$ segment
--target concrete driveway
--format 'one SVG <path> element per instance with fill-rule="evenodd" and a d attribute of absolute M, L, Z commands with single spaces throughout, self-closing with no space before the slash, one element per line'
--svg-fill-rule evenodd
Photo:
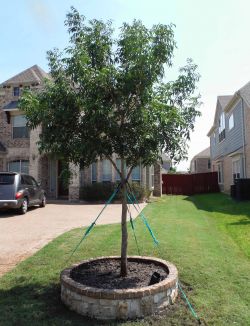
<path fill-rule="evenodd" d="M 49 204 L 44 208 L 35 207 L 30 209 L 26 215 L 17 215 L 14 211 L 0 212 L 0 276 L 11 269 L 19 262 L 30 256 L 56 237 L 65 232 L 74 228 L 90 225 L 103 207 L 103 205 L 71 204 L 67 202 L 59 202 Z M 107 207 L 96 224 L 104 224 L 119 223 L 121 218 L 121 204 L 112 204 Z M 138 212 L 131 206 L 132 216 L 136 217 Z M 145 204 L 140 204 L 141 208 L 145 207 Z"/>

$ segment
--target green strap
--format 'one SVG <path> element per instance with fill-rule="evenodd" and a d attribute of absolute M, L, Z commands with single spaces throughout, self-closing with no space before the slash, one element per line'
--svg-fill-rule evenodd
<path fill-rule="evenodd" d="M 141 255 L 137 239 L 135 231 L 134 223 L 132 217 L 131 212 L 128 205 L 127 205 L 130 218 L 130 222 L 133 233 L 137 248 L 138 254 Z"/>
<path fill-rule="evenodd" d="M 200 319 L 197 314 L 194 310 L 186 295 L 183 290 L 179 282 L 178 283 L 178 288 L 180 289 L 181 293 L 187 304 L 192 314 L 198 321 L 200 324 Z"/>
<path fill-rule="evenodd" d="M 128 192 L 127 193 L 127 197 L 129 201 L 130 202 L 131 202 L 134 207 L 139 214 L 147 228 L 150 234 L 153 239 L 154 243 L 157 245 L 159 245 L 159 241 L 156 238 L 144 214 L 138 210 L 139 209 L 135 206 L 134 201 L 130 196 Z M 134 194 L 133 197 L 135 198 Z"/>
<path fill-rule="evenodd" d="M 115 189 L 113 193 L 105 204 L 104 206 L 92 224 L 88 227 L 79 243 L 77 244 L 75 248 L 66 262 L 68 262 L 72 257 L 77 250 L 81 244 L 89 234 L 99 218 L 105 209 L 112 201 L 116 195 L 120 188 L 121 184 L 119 184 L 116 189 Z"/>

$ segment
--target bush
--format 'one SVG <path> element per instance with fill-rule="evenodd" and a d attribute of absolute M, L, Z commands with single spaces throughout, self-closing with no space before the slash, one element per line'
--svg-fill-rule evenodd
<path fill-rule="evenodd" d="M 117 186 L 117 183 L 105 182 L 101 183 L 95 183 L 91 184 L 81 187 L 80 192 L 80 199 L 88 201 L 104 201 L 108 200 L 114 191 Z M 135 196 L 138 201 L 143 201 L 148 198 L 151 195 L 151 191 L 147 188 L 135 182 L 131 182 L 130 186 Z M 117 200 L 121 201 L 121 194 L 120 190 L 114 199 L 116 202 Z"/>

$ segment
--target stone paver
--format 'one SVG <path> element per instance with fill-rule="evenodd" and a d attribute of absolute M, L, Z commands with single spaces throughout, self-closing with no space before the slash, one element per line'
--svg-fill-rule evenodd
<path fill-rule="evenodd" d="M 30 209 L 26 215 L 17 215 L 14 211 L 0 212 L 0 275 L 13 268 L 17 263 L 30 256 L 56 237 L 61 234 L 76 227 L 87 226 L 91 223 L 103 207 L 103 205 L 71 204 L 67 202 L 48 203 L 45 208 L 41 208 L 35 207 Z M 96 224 L 104 224 L 119 223 L 121 216 L 121 204 L 112 204 L 107 207 Z M 131 206 L 132 217 L 136 217 L 138 212 Z M 140 204 L 141 208 L 145 207 L 145 204 Z"/>

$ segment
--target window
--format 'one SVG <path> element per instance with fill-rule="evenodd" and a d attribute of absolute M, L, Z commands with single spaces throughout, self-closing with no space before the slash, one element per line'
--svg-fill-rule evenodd
<path fill-rule="evenodd" d="M 208 159 L 208 169 L 211 169 L 211 161 L 212 160 Z"/>
<path fill-rule="evenodd" d="M 92 183 L 96 182 L 97 180 L 97 164 L 95 161 L 93 164 L 92 162 L 91 169 L 91 177 Z"/>
<path fill-rule="evenodd" d="M 121 171 L 121 159 L 116 159 L 116 164 L 117 168 Z M 118 172 L 116 170 L 116 180 L 119 181 L 120 180 L 120 176 Z"/>
<path fill-rule="evenodd" d="M 28 174 L 29 172 L 29 161 L 27 160 L 18 160 L 10 162 L 9 162 L 8 166 L 8 170 L 11 172 L 16 172 Z"/>
<path fill-rule="evenodd" d="M 235 184 L 235 180 L 240 178 L 240 160 L 237 160 L 232 162 L 232 167 L 233 181 Z"/>
<path fill-rule="evenodd" d="M 112 179 L 112 173 L 111 164 L 109 160 L 103 160 L 102 163 L 102 181 L 111 181 Z"/>
<path fill-rule="evenodd" d="M 29 138 L 29 134 L 28 130 L 26 117 L 23 115 L 19 115 L 17 116 L 13 116 L 12 120 L 13 122 L 13 139 L 18 138 Z"/>
<path fill-rule="evenodd" d="M 215 145 L 216 143 L 216 135 L 214 131 L 213 136 L 213 141 Z"/>
<path fill-rule="evenodd" d="M 219 142 L 220 142 L 225 139 L 225 115 L 226 114 L 222 113 L 219 120 Z"/>
<path fill-rule="evenodd" d="M 0 174 L 0 185 L 9 185 L 14 184 L 15 176 L 16 175 L 4 174 Z"/>
<path fill-rule="evenodd" d="M 233 113 L 232 113 L 229 118 L 229 130 L 231 130 L 234 126 L 234 117 Z"/>
<path fill-rule="evenodd" d="M 140 165 L 136 166 L 134 169 L 133 167 L 132 174 L 132 181 L 140 181 L 141 177 L 140 176 Z"/>
<path fill-rule="evenodd" d="M 14 87 L 13 90 L 13 95 L 15 96 L 19 96 L 20 94 L 20 88 L 18 87 Z"/>
<path fill-rule="evenodd" d="M 151 169 L 151 186 L 154 187 L 154 166 L 152 166 Z"/>
<path fill-rule="evenodd" d="M 220 164 L 222 163 L 218 164 L 218 183 L 221 184 L 223 183 L 223 177 L 222 164 Z"/>

